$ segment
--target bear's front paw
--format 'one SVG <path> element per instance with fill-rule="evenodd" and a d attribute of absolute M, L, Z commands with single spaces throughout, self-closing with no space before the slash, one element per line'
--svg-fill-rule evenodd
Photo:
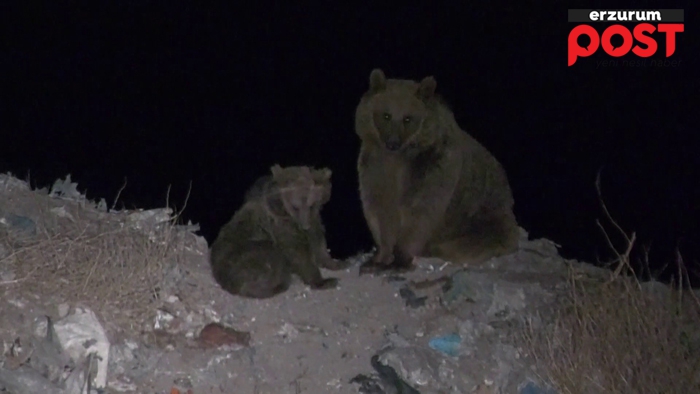
<path fill-rule="evenodd" d="M 394 260 L 394 254 L 391 252 L 392 248 L 384 247 L 380 247 L 375 253 L 371 260 L 372 263 L 380 265 L 384 265 L 389 266 Z"/>
<path fill-rule="evenodd" d="M 396 257 L 392 263 L 389 268 L 393 271 L 401 273 L 409 272 L 415 270 L 416 266 L 413 263 L 413 256 L 403 253 L 397 253 Z"/>

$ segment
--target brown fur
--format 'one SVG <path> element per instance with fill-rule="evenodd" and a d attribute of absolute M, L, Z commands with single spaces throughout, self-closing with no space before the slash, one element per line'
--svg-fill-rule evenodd
<path fill-rule="evenodd" d="M 246 297 L 267 298 L 285 291 L 291 283 L 291 275 L 296 274 L 308 285 L 315 289 L 334 288 L 337 284 L 337 278 L 322 278 L 319 267 L 334 269 L 346 268 L 343 264 L 331 257 L 326 246 L 325 232 L 320 215 L 321 207 L 330 200 L 331 185 L 330 181 L 331 171 L 327 169 L 316 170 L 309 167 L 282 167 L 276 165 L 271 168 L 272 175 L 259 178 L 246 194 L 245 203 L 222 229 L 211 247 L 210 260 L 214 278 L 228 292 Z"/>
<path fill-rule="evenodd" d="M 369 89 L 362 97 L 355 114 L 355 129 L 362 142 L 358 162 L 360 193 L 365 217 L 377 247 L 377 252 L 371 261 L 362 267 L 361 272 L 390 268 L 411 270 L 413 257 L 439 257 L 453 262 L 478 264 L 492 257 L 510 253 L 517 249 L 519 230 L 513 211 L 513 198 L 505 172 L 499 162 L 480 144 L 458 126 L 453 114 L 435 93 L 436 81 L 431 75 L 418 82 L 410 80 L 387 79 L 381 69 L 371 71 Z"/>

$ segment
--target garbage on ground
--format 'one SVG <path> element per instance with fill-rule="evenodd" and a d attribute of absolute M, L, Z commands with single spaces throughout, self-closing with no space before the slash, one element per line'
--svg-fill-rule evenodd
<path fill-rule="evenodd" d="M 49 197 L 55 198 L 68 199 L 78 201 L 84 200 L 85 198 L 77 189 L 77 183 L 71 182 L 71 174 L 68 174 L 64 180 L 58 179 L 54 182 L 49 193 Z"/>
<path fill-rule="evenodd" d="M 358 266 L 371 258 L 372 252 L 349 257 L 350 268 L 334 272 L 342 284 L 340 290 L 310 291 L 296 279 L 286 292 L 265 300 L 245 300 L 225 292 L 212 280 L 206 240 L 185 232 L 198 230 L 197 225 L 176 226 L 172 209 L 110 211 L 105 200 L 90 205 L 69 176 L 55 183 L 50 192 L 32 191 L 25 183 L 0 174 L 0 237 L 13 231 L 35 233 L 41 247 L 18 248 L 3 238 L 0 244 L 0 290 L 5 290 L 5 302 L 0 304 L 0 331 L 5 350 L 0 357 L 0 390 L 17 393 L 98 394 L 107 382 L 109 392 L 152 392 L 176 394 L 218 392 L 328 392 L 375 394 L 418 393 L 478 393 L 557 394 L 531 378 L 534 362 L 523 345 L 510 343 L 522 330 L 522 321 L 535 322 L 542 328 L 552 321 L 552 302 L 565 291 L 568 262 L 557 255 L 556 245 L 546 240 L 521 239 L 521 249 L 512 255 L 496 258 L 479 267 L 459 266 L 445 261 L 419 262 L 416 270 L 399 275 L 357 276 Z M 71 314 L 71 304 L 90 307 Z M 45 322 L 27 330 L 33 319 Z M 362 370 L 355 372 L 352 363 L 360 361 Z M 9 319 L 8 310 L 22 318 Z M 24 194 L 1 199 L 11 192 Z M 56 317 L 55 324 L 43 315 Z"/>
<path fill-rule="evenodd" d="M 10 350 L 10 358 L 6 357 L 4 368 L 0 368 L 0 388 L 13 393 L 92 394 L 92 386 L 106 387 L 106 379 L 109 344 L 100 325 L 93 313 L 88 310 L 80 310 L 75 314 L 55 323 L 48 317 L 37 319 L 33 333 L 23 341 L 21 337 L 17 339 Z"/>
<path fill-rule="evenodd" d="M 461 337 L 457 334 L 450 334 L 444 336 L 432 338 L 429 342 L 429 345 L 432 349 L 437 350 L 449 356 L 456 357 L 459 355 L 460 346 L 461 342 Z"/>
<path fill-rule="evenodd" d="M 32 236 L 36 235 L 36 226 L 35 222 L 31 219 L 27 217 L 18 215 L 12 213 L 8 213 L 0 216 L 0 224 L 4 225 L 11 231 L 27 236 Z"/>
<path fill-rule="evenodd" d="M 518 394 L 557 394 L 557 391 L 549 388 L 543 388 L 532 382 L 529 381 L 518 390 Z"/>
<path fill-rule="evenodd" d="M 399 291 L 400 296 L 404 299 L 407 307 L 414 308 L 418 308 L 424 306 L 428 297 L 424 296 L 421 297 L 417 296 L 413 290 L 406 286 L 403 286 Z"/>
<path fill-rule="evenodd" d="M 370 364 L 377 374 L 373 376 L 363 374 L 359 374 L 352 378 L 349 382 L 359 385 L 358 389 L 361 394 L 391 394 L 395 393 L 404 394 L 419 394 L 421 393 L 402 379 L 393 367 L 382 364 L 379 360 L 380 356 L 377 354 L 370 358 Z"/>
<path fill-rule="evenodd" d="M 110 343 L 102 326 L 92 310 L 85 308 L 76 308 L 75 313 L 64 318 L 56 322 L 54 326 L 57 338 L 62 348 L 71 358 L 75 363 L 81 363 L 87 360 L 92 359 L 96 360 L 95 388 L 104 388 L 107 384 L 107 374 L 109 358 Z"/>
<path fill-rule="evenodd" d="M 231 327 L 227 327 L 219 323 L 210 323 L 202 329 L 199 335 L 199 342 L 205 347 L 234 346 L 249 346 L 251 338 L 250 333 L 237 330 Z"/>
<path fill-rule="evenodd" d="M 473 286 L 474 282 L 474 275 L 465 271 L 458 271 L 451 276 L 450 279 L 443 288 L 444 292 L 441 298 L 441 300 L 444 304 L 449 305 L 464 302 L 474 302 L 477 297 L 476 290 Z"/>

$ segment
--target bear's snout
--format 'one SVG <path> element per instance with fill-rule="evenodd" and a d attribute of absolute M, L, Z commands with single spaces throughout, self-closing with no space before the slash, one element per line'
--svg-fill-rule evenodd
<path fill-rule="evenodd" d="M 397 136 L 390 136 L 385 142 L 385 144 L 386 148 L 390 151 L 396 151 L 400 149 L 402 144 L 400 138 Z"/>

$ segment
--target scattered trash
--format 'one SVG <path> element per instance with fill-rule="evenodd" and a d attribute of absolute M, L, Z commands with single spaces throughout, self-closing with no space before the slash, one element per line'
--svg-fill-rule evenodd
<path fill-rule="evenodd" d="M 37 236 L 37 227 L 35 222 L 30 218 L 22 215 L 18 215 L 11 213 L 6 213 L 4 214 L 0 214 L 0 229 L 6 229 L 5 233 L 10 241 L 11 244 L 18 245 L 29 243 Z M 6 255 L 4 245 L 0 251 L 0 256 Z"/>
<path fill-rule="evenodd" d="M 92 353 L 96 359 L 96 363 L 95 388 L 105 388 L 107 384 L 107 371 L 109 358 L 110 344 L 102 326 L 99 322 L 95 314 L 90 309 L 84 308 L 76 308 L 75 313 L 57 321 L 54 327 L 57 337 L 63 349 L 72 359 L 77 365 L 91 358 Z"/>
<path fill-rule="evenodd" d="M 219 323 L 209 323 L 200 331 L 199 338 L 200 343 L 206 347 L 232 346 L 236 345 L 248 347 L 251 339 L 250 333 L 236 330 L 230 327 L 227 327 Z"/>
<path fill-rule="evenodd" d="M 156 310 L 156 315 L 154 325 L 154 330 L 165 330 L 175 318 L 172 314 L 161 309 Z"/>
<path fill-rule="evenodd" d="M 400 296 L 404 299 L 407 307 L 414 308 L 418 308 L 424 306 L 428 297 L 427 296 L 419 297 L 415 294 L 415 292 L 408 287 L 404 285 L 399 291 Z"/>
<path fill-rule="evenodd" d="M 142 229 L 145 227 L 152 227 L 160 223 L 169 222 L 172 218 L 173 210 L 170 208 L 158 208 L 160 209 L 141 210 L 131 213 L 127 216 L 127 221 L 134 227 L 138 229 Z"/>
<path fill-rule="evenodd" d="M 192 389 L 193 387 L 192 383 L 190 379 L 186 377 L 180 377 L 175 379 L 173 383 L 174 385 L 172 389 L 171 388 L 171 393 L 175 392 L 176 393 L 192 393 Z"/>
<path fill-rule="evenodd" d="M 436 355 L 434 351 L 424 346 L 414 345 L 400 347 L 385 347 L 378 353 L 380 362 L 386 366 L 392 367 L 403 380 L 414 387 L 439 388 L 440 384 L 439 379 L 439 374 L 449 373 L 449 369 L 443 357 Z"/>
<path fill-rule="evenodd" d="M 51 209 L 50 211 L 56 215 L 60 217 L 69 219 L 70 221 L 75 222 L 75 220 L 73 216 L 66 210 L 64 206 L 60 207 L 56 207 Z"/>
<path fill-rule="evenodd" d="M 397 333 L 395 332 L 385 332 L 386 338 L 387 338 L 393 347 L 410 347 L 411 345 L 409 341 L 408 341 Z"/>
<path fill-rule="evenodd" d="M 385 390 L 384 390 L 380 384 L 380 380 L 377 376 L 377 378 L 362 374 L 358 374 L 348 382 L 358 384 L 361 386 L 357 389 L 362 394 L 386 394 Z"/>
<path fill-rule="evenodd" d="M 526 307 L 525 296 L 523 289 L 519 286 L 510 285 L 493 284 L 493 296 L 492 301 L 487 312 L 487 316 L 495 316 L 503 319 L 507 319 L 511 318 Z"/>
<path fill-rule="evenodd" d="M 360 393 L 365 394 L 420 394 L 420 392 L 413 388 L 400 377 L 394 368 L 383 364 L 379 360 L 378 354 L 371 357 L 370 363 L 372 367 L 376 372 L 376 377 L 363 374 L 359 374 L 352 378 L 349 382 L 361 385 L 358 389 Z"/>
<path fill-rule="evenodd" d="M 31 339 L 31 351 L 27 355 L 29 358 L 29 364 L 34 370 L 39 372 L 50 381 L 54 383 L 62 382 L 64 370 L 66 366 L 71 366 L 71 361 L 65 353 L 60 343 L 60 339 L 57 335 L 56 330 L 56 326 L 48 316 L 37 318 L 35 324 L 34 336 Z"/>
<path fill-rule="evenodd" d="M 490 260 L 484 267 L 459 267 L 440 260 L 418 259 L 416 271 L 399 275 L 387 272 L 379 277 L 356 278 L 357 266 L 371 259 L 373 251 L 348 258 L 351 268 L 337 272 L 344 284 L 342 291 L 312 292 L 293 286 L 281 296 L 263 300 L 240 300 L 214 285 L 206 256 L 209 252 L 205 239 L 189 233 L 199 230 L 197 224 L 175 225 L 172 209 L 110 211 L 105 200 L 89 204 L 69 176 L 55 182 L 49 191 L 31 190 L 26 182 L 0 174 L 0 238 L 15 233 L 35 234 L 36 246 L 25 247 L 0 239 L 0 276 L 5 297 L 0 306 L 0 332 L 5 352 L 0 357 L 0 393 L 101 394 L 107 376 L 109 392 L 151 392 L 179 394 L 214 391 L 228 392 L 345 392 L 349 381 L 365 394 L 426 393 L 466 393 L 482 386 L 480 393 L 557 394 L 524 378 L 531 375 L 532 360 L 516 346 L 503 344 L 518 334 L 520 317 L 543 326 L 551 321 L 552 304 L 568 284 L 559 278 L 570 262 L 559 257 L 552 241 L 521 239 L 521 250 L 511 255 Z M 372 360 L 363 372 L 351 379 L 344 372 L 349 359 Z M 71 314 L 70 306 L 78 303 L 92 308 Z M 99 312 L 102 325 L 91 311 Z M 57 317 L 55 325 L 46 315 Z"/>
<path fill-rule="evenodd" d="M 385 279 L 387 283 L 400 282 L 405 282 L 406 280 L 406 278 L 402 276 L 398 275 L 388 275 Z"/>
<path fill-rule="evenodd" d="M 299 334 L 299 330 L 293 325 L 289 323 L 285 322 L 277 333 L 277 335 L 281 336 L 284 340 L 287 343 L 295 339 Z"/>
<path fill-rule="evenodd" d="M 346 259 L 347 263 L 352 266 L 359 266 L 365 263 L 370 260 L 376 251 L 376 248 L 373 247 L 369 252 L 361 252 Z"/>
<path fill-rule="evenodd" d="M 9 354 L 5 357 L 4 368 L 0 368 L 0 388 L 13 393 L 44 393 L 81 394 L 81 391 L 68 391 L 62 389 L 70 382 L 72 373 L 75 369 L 71 364 L 69 359 L 63 352 L 56 340 L 54 327 L 49 317 L 39 318 L 35 329 L 35 333 L 26 340 L 24 345 L 19 337 L 15 340 L 10 349 Z M 66 371 L 70 373 L 67 379 L 63 379 Z"/>
<path fill-rule="evenodd" d="M 92 394 L 92 385 L 97 357 L 95 353 L 89 353 L 86 358 L 79 363 L 77 367 L 72 370 L 65 383 L 65 388 L 64 390 L 66 394 Z"/>
<path fill-rule="evenodd" d="M 85 196 L 80 193 L 77 189 L 77 183 L 71 182 L 71 176 L 69 173 L 64 180 L 59 179 L 55 181 L 50 191 L 49 196 L 53 198 L 58 198 L 79 201 L 85 200 Z"/>
<path fill-rule="evenodd" d="M 15 177 L 12 173 L 8 172 L 7 174 L 0 174 L 0 188 L 3 188 L 5 192 L 13 191 L 13 189 L 26 190 L 30 190 L 30 187 L 28 183 L 19 179 Z"/>
<path fill-rule="evenodd" d="M 184 231 L 195 233 L 201 230 L 199 224 L 193 224 L 190 219 L 187 224 L 183 225 L 176 225 L 176 227 Z"/>
<path fill-rule="evenodd" d="M 26 236 L 36 236 L 36 226 L 35 222 L 31 219 L 26 217 L 8 213 L 0 217 L 0 223 L 6 226 L 10 230 L 14 232 L 19 233 Z"/>
<path fill-rule="evenodd" d="M 375 355 L 370 360 L 371 364 L 383 382 L 390 387 L 394 388 L 398 394 L 420 394 L 418 391 L 401 379 L 394 368 L 384 365 L 379 362 L 379 355 Z"/>
<path fill-rule="evenodd" d="M 459 351 L 461 342 L 461 337 L 457 334 L 449 334 L 449 335 L 438 337 L 432 338 L 429 342 L 429 347 L 436 350 L 453 357 L 457 357 L 459 355 Z"/>
<path fill-rule="evenodd" d="M 148 235 L 150 241 L 155 242 L 158 237 L 156 236 L 157 230 L 161 229 L 166 224 L 172 224 L 173 220 L 173 210 L 170 208 L 158 208 L 160 209 L 142 210 L 138 210 L 135 212 L 129 213 L 126 218 L 126 224 L 132 228 L 143 232 Z"/>
<path fill-rule="evenodd" d="M 12 371 L 6 369 L 0 368 L 0 386 L 4 391 L 12 393 L 31 393 L 54 394 L 65 394 L 64 390 L 56 386 L 38 372 L 28 367 L 21 367 L 20 369 Z"/>
<path fill-rule="evenodd" d="M 525 385 L 518 389 L 518 394 L 557 394 L 557 391 L 547 388 L 542 388 L 529 380 Z"/>
<path fill-rule="evenodd" d="M 114 379 L 115 380 L 110 380 L 109 384 L 109 388 L 116 391 L 121 392 L 133 392 L 137 390 L 137 386 L 131 382 L 119 380 L 119 379 Z M 124 379 L 126 378 L 122 375 L 120 379 Z"/>
<path fill-rule="evenodd" d="M 189 389 L 188 388 L 186 392 L 184 392 L 175 387 L 171 388 L 170 394 L 193 394 L 193 390 Z"/>
<path fill-rule="evenodd" d="M 58 314 L 59 318 L 63 318 L 65 317 L 69 314 L 70 310 L 70 305 L 67 303 L 62 303 L 57 306 Z"/>
<path fill-rule="evenodd" d="M 475 291 L 472 287 L 473 280 L 470 277 L 468 272 L 464 271 L 458 271 L 451 276 L 448 281 L 443 287 L 444 293 L 442 297 L 442 302 L 448 305 L 464 302 L 474 302 L 476 297 Z"/>

